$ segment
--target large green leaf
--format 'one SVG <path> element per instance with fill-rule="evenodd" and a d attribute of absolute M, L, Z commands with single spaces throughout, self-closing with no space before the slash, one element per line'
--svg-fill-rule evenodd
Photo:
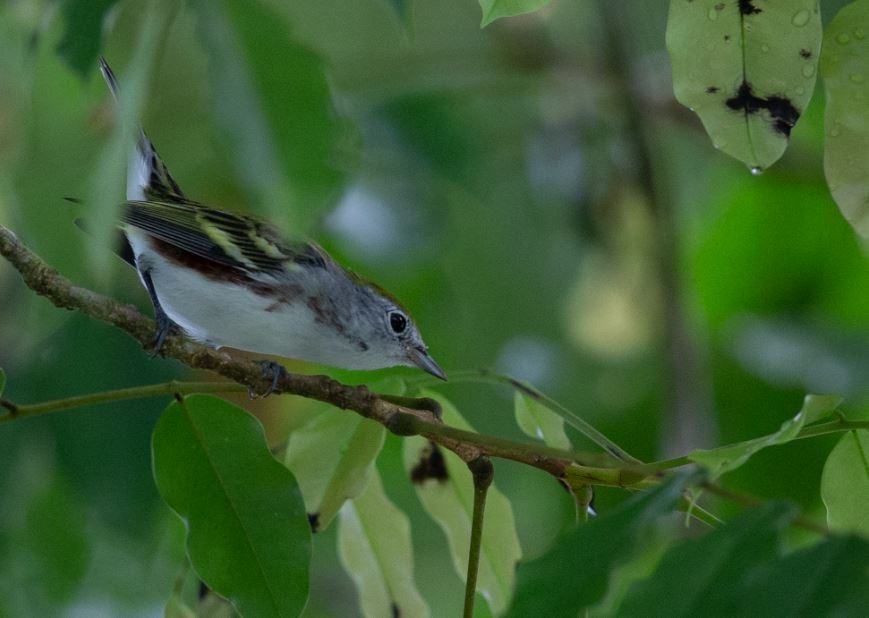
<path fill-rule="evenodd" d="M 317 531 L 325 529 L 346 501 L 361 494 L 370 479 L 376 458 L 384 444 L 386 430 L 382 425 L 353 413 L 322 404 L 313 420 L 291 433 L 284 462 L 298 479 L 313 528 Z"/>
<path fill-rule="evenodd" d="M 169 405 L 155 427 L 152 444 L 154 474 L 161 496 L 187 524 L 187 551 L 193 568 L 209 587 L 231 601 L 241 614 L 249 616 L 296 616 L 303 610 L 308 594 L 308 568 L 311 552 L 310 530 L 300 492 L 292 474 L 271 456 L 260 423 L 240 408 L 213 396 L 193 395 Z"/>
<path fill-rule="evenodd" d="M 516 598 L 510 610 L 509 616 L 575 616 L 582 609 L 604 598 L 612 569 L 635 553 L 641 539 L 660 517 L 673 511 L 692 477 L 686 475 L 675 476 L 651 491 L 634 495 L 614 510 L 577 527 L 559 540 L 553 549 L 542 557 L 519 566 Z"/>
<path fill-rule="evenodd" d="M 674 90 L 677 99 L 698 114 L 715 147 L 740 160 L 754 170 L 761 171 L 776 161 L 786 148 L 791 129 L 805 109 L 813 93 L 822 34 L 818 0 L 671 0 L 666 37 L 672 65 Z"/>
<path fill-rule="evenodd" d="M 209 74 L 218 121 L 222 124 L 240 174 L 252 194 L 271 209 L 277 222 L 287 225 L 296 233 L 305 232 L 331 198 L 337 196 L 343 176 L 336 166 L 336 147 L 344 132 L 332 104 L 323 62 L 317 54 L 295 41 L 284 17 L 259 0 L 200 0 L 194 4 L 198 9 L 201 38 L 209 55 Z"/>
<path fill-rule="evenodd" d="M 498 18 L 518 15 L 536 11 L 550 2 L 550 0 L 478 0 L 482 10 L 482 16 L 481 27 L 484 27 Z"/>
<path fill-rule="evenodd" d="M 473 481 L 467 466 L 454 454 L 436 447 L 421 437 L 409 437 L 404 442 L 404 466 L 410 474 L 423 507 L 441 527 L 446 535 L 456 572 L 464 579 L 467 573 L 469 547 L 473 506 Z M 486 599 L 493 613 L 497 615 L 505 611 L 512 599 L 516 563 L 522 556 L 510 502 L 493 484 L 489 488 L 486 501 L 477 589 Z M 441 404 L 443 419 L 446 424 L 462 429 L 473 430 L 454 406 L 440 394 L 430 391 L 423 391 L 420 396 L 433 398 Z"/>
<path fill-rule="evenodd" d="M 746 616 L 781 616 L 810 618 L 820 616 L 869 616 L 869 542 L 861 538 L 852 536 L 832 536 L 813 546 L 758 567 L 746 575 L 744 587 L 737 599 L 739 610 L 733 615 Z"/>
<path fill-rule="evenodd" d="M 831 414 L 841 402 L 841 397 L 825 395 L 806 395 L 802 409 L 793 418 L 784 422 L 778 431 L 763 437 L 708 450 L 698 449 L 688 455 L 689 459 L 709 469 L 714 477 L 736 469 L 747 461 L 753 454 L 766 447 L 783 444 L 796 438 L 804 426 Z"/>
<path fill-rule="evenodd" d="M 340 512 L 338 536 L 338 553 L 343 566 L 355 583 L 359 596 L 363 615 L 373 618 L 392 615 L 418 617 L 423 618 L 431 615 L 428 606 L 417 590 L 413 577 L 413 554 L 409 519 L 385 495 L 379 475 L 374 474 L 363 493 L 354 499 L 345 503 Z"/>
<path fill-rule="evenodd" d="M 869 537 L 869 431 L 859 430 L 844 434 L 830 454 L 824 466 L 821 482 L 821 495 L 827 510 L 827 522 L 832 530 L 858 532 Z"/>
<path fill-rule="evenodd" d="M 843 7 L 826 29 L 820 72 L 824 82 L 826 94 L 825 121 L 824 170 L 832 194 L 844 216 L 859 234 L 869 238 L 869 178 L 866 173 L 869 162 L 869 41 L 866 36 L 869 31 L 869 0 L 858 0 Z"/>
<path fill-rule="evenodd" d="M 741 592 L 741 585 L 746 573 L 758 563 L 776 558 L 779 533 L 795 515 L 795 509 L 785 504 L 773 503 L 747 513 L 697 540 L 687 541 L 670 549 L 664 556 L 651 577 L 632 586 L 620 609 L 619 615 L 630 616 L 648 615 L 649 608 L 658 608 L 658 614 L 676 617 L 703 615 L 728 615 Z"/>
<path fill-rule="evenodd" d="M 522 431 L 529 436 L 543 441 L 549 447 L 567 450 L 571 449 L 572 445 L 564 430 L 564 419 L 534 399 L 516 390 L 514 394 L 514 410 L 517 423 Z"/>
<path fill-rule="evenodd" d="M 62 5 L 62 11 L 64 19 L 64 27 L 63 36 L 57 47 L 57 52 L 66 62 L 69 66 L 85 77 L 94 65 L 100 49 L 103 23 L 106 13 L 116 4 L 117 0 L 63 0 Z"/>

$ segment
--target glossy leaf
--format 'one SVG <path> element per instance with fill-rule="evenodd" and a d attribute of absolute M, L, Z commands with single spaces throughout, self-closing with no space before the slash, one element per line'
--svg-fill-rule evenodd
<path fill-rule="evenodd" d="M 61 3 L 64 22 L 64 30 L 62 38 L 58 44 L 57 51 L 70 67 L 79 72 L 83 77 L 87 77 L 90 70 L 95 66 L 102 39 L 103 22 L 108 11 L 116 4 L 117 0 L 65 0 Z"/>
<path fill-rule="evenodd" d="M 353 413 L 322 404 L 313 420 L 292 432 L 285 456 L 285 463 L 297 478 L 315 530 L 325 529 L 346 501 L 361 494 L 371 477 L 376 458 L 383 446 L 386 432 L 383 426 Z"/>
<path fill-rule="evenodd" d="M 293 475 L 271 456 L 260 423 L 240 408 L 213 396 L 193 395 L 170 405 L 160 418 L 154 431 L 152 447 L 154 474 L 161 496 L 186 523 L 188 556 L 197 574 L 210 588 L 231 601 L 241 614 L 249 616 L 294 616 L 300 613 L 306 602 L 308 591 L 308 568 L 311 552 L 310 529 L 299 490 Z"/>
<path fill-rule="evenodd" d="M 677 100 L 697 113 L 716 147 L 741 161 L 754 170 L 763 170 L 778 160 L 786 148 L 791 129 L 807 106 L 813 93 L 822 35 L 820 14 L 817 0 L 788 0 L 772 2 L 757 0 L 671 0 L 667 27 L 666 40 L 672 64 L 674 90 Z"/>
<path fill-rule="evenodd" d="M 620 608 L 619 615 L 630 616 L 645 615 L 651 607 L 666 608 L 667 616 L 686 617 L 700 615 L 727 615 L 732 613 L 736 601 L 739 597 L 746 573 L 756 564 L 777 558 L 779 534 L 796 513 L 794 508 L 784 504 L 772 503 L 743 514 L 738 518 L 698 539 L 685 541 L 669 550 L 664 556 L 652 576 L 633 585 Z"/>
<path fill-rule="evenodd" d="M 550 0 L 479 0 L 482 11 L 482 18 L 481 27 L 485 27 L 495 20 L 504 17 L 509 17 L 532 12 L 537 10 L 548 4 Z"/>
<path fill-rule="evenodd" d="M 824 169 L 829 188 L 842 213 L 860 235 L 869 238 L 869 180 L 865 172 L 869 163 L 869 44 L 866 35 L 869 31 L 869 1 L 858 0 L 844 6 L 828 26 L 825 33 L 821 69 L 826 95 L 825 120 Z"/>
<path fill-rule="evenodd" d="M 418 592 L 413 577 L 413 552 L 409 521 L 406 515 L 393 504 L 385 494 L 378 474 L 373 474 L 363 494 L 345 503 L 340 512 L 338 535 L 338 553 L 342 564 L 356 586 L 363 615 L 373 618 L 392 615 L 409 616 L 424 618 L 430 615 L 429 607 Z"/>
<path fill-rule="evenodd" d="M 861 533 L 869 538 L 869 430 L 850 431 L 843 435 L 830 454 L 824 466 L 821 482 L 821 495 L 827 511 L 827 522 L 832 530 Z"/>
<path fill-rule="evenodd" d="M 796 438 L 802 428 L 831 414 L 841 402 L 841 397 L 824 395 L 806 395 L 802 409 L 793 418 L 785 421 L 775 433 L 758 438 L 709 450 L 695 450 L 688 455 L 689 459 L 709 469 L 714 477 L 736 469 L 747 461 L 753 454 L 766 447 L 783 444 Z"/>
<path fill-rule="evenodd" d="M 572 446 L 564 430 L 564 419 L 532 398 L 516 390 L 514 394 L 514 410 L 517 423 L 522 431 L 529 436 L 543 441 L 549 447 L 567 450 Z"/>
<path fill-rule="evenodd" d="M 417 494 L 424 508 L 445 532 L 456 572 L 462 579 L 466 578 L 473 505 L 473 481 L 467 466 L 453 453 L 432 446 L 426 439 L 411 436 L 404 441 L 404 465 L 414 483 Z M 522 555 L 511 504 L 493 483 L 487 494 L 477 588 L 486 599 L 493 613 L 498 615 L 506 611 L 512 597 L 515 577 L 515 565 Z M 421 396 L 437 400 L 442 406 L 443 420 L 448 425 L 468 430 L 472 429 L 452 404 L 440 394 L 430 391 L 422 391 Z"/>
<path fill-rule="evenodd" d="M 519 565 L 516 597 L 508 616 L 562 616 L 577 615 L 580 610 L 597 602 L 604 597 L 612 570 L 636 552 L 639 542 L 661 516 L 671 513 L 691 481 L 690 475 L 675 476 L 649 492 L 636 494 L 611 511 L 594 518 L 563 536 L 550 552 L 539 558 Z"/>
<path fill-rule="evenodd" d="M 202 41 L 209 56 L 209 74 L 217 118 L 223 127 L 239 176 L 260 202 L 275 209 L 272 214 L 277 222 L 287 224 L 296 234 L 303 233 L 321 213 L 320 209 L 338 193 L 344 175 L 335 167 L 336 147 L 344 132 L 333 107 L 322 59 L 313 51 L 295 41 L 284 16 L 259 0 L 199 0 L 195 5 L 198 9 Z"/>

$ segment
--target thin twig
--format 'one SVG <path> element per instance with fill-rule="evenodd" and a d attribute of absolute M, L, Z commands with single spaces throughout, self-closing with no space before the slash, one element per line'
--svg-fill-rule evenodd
<path fill-rule="evenodd" d="M 474 499 L 467 574 L 465 592 L 464 610 L 463 614 L 464 618 L 473 618 L 477 579 L 482 539 L 485 505 L 488 489 L 494 478 L 494 469 L 492 463 L 487 457 L 481 457 L 467 464 L 472 474 L 474 487 Z"/>

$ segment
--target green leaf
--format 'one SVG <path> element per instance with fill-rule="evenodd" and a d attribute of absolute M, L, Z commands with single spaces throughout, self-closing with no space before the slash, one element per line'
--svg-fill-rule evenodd
<path fill-rule="evenodd" d="M 295 41 L 284 16 L 258 0 L 200 0 L 195 3 L 199 14 L 200 35 L 209 57 L 209 73 L 217 119 L 222 124 L 240 176 L 260 202 L 272 208 L 275 219 L 297 233 L 305 233 L 339 191 L 344 176 L 335 165 L 338 142 L 346 133 L 333 107 L 322 59 L 313 51 Z"/>
<path fill-rule="evenodd" d="M 848 536 L 832 536 L 813 546 L 756 568 L 745 577 L 746 585 L 738 596 L 739 611 L 728 615 L 753 616 L 783 616 L 808 618 L 818 616 L 866 616 L 869 604 L 869 542 L 858 537 Z"/>
<path fill-rule="evenodd" d="M 168 601 L 164 610 L 164 618 L 197 618 L 196 612 L 187 605 L 179 592 L 173 592 Z"/>
<path fill-rule="evenodd" d="M 865 38 L 869 29 L 869 1 L 858 0 L 843 7 L 826 29 L 820 71 L 824 82 L 826 95 L 825 119 L 824 170 L 830 190 L 842 213 L 860 235 L 869 238 L 869 180 L 865 172 L 869 163 L 869 77 L 866 70 L 869 63 L 869 41 Z"/>
<path fill-rule="evenodd" d="M 755 0 L 671 0 L 667 27 L 666 40 L 672 66 L 675 97 L 697 113 L 716 147 L 743 162 L 754 170 L 763 170 L 778 160 L 786 148 L 791 128 L 808 105 L 813 92 L 822 37 L 821 19 L 817 0 L 790 0 L 771 2 Z"/>
<path fill-rule="evenodd" d="M 308 566 L 311 554 L 310 529 L 299 489 L 291 473 L 271 456 L 259 422 L 240 408 L 213 396 L 193 395 L 170 405 L 157 422 L 152 441 L 154 475 L 161 496 L 187 524 L 187 552 L 195 572 L 212 589 L 232 602 L 240 614 L 250 616 L 296 616 L 303 610 L 308 594 Z"/>
<path fill-rule="evenodd" d="M 361 494 L 371 477 L 375 461 L 384 444 L 386 430 L 382 425 L 349 412 L 323 404 L 313 420 L 292 432 L 285 456 L 285 463 L 298 480 L 314 529 L 318 531 L 325 529 L 346 501 Z"/>
<path fill-rule="evenodd" d="M 102 28 L 106 13 L 115 5 L 117 0 L 63 0 L 62 5 L 62 11 L 64 19 L 64 29 L 62 38 L 57 46 L 57 52 L 71 68 L 79 72 L 83 78 L 87 77 L 94 65 L 99 52 L 102 39 Z"/>
<path fill-rule="evenodd" d="M 516 597 L 508 616 L 575 616 L 582 609 L 604 598 L 612 569 L 636 552 L 640 541 L 660 517 L 671 512 L 692 480 L 693 475 L 677 475 L 648 492 L 635 494 L 612 511 L 575 528 L 559 540 L 550 552 L 539 558 L 519 565 Z"/>
<path fill-rule="evenodd" d="M 409 437 L 404 442 L 404 464 L 414 483 L 417 494 L 424 508 L 441 527 L 446 536 L 456 572 L 462 579 L 466 578 L 473 506 L 473 481 L 467 466 L 454 454 L 436 447 L 421 437 Z M 488 489 L 482 538 L 477 588 L 485 597 L 493 613 L 497 615 L 506 611 L 512 597 L 515 577 L 515 565 L 522 555 L 510 501 L 493 485 Z M 440 394 L 430 391 L 423 391 L 420 396 L 433 398 L 441 404 L 443 419 L 446 424 L 462 429 L 473 430 L 454 406 Z"/>
<path fill-rule="evenodd" d="M 6 381 L 6 375 L 3 369 L 1 367 L 0 369 L 0 396 L 2 396 L 5 387 Z"/>
<path fill-rule="evenodd" d="M 696 540 L 689 540 L 675 546 L 666 553 L 651 577 L 632 586 L 619 611 L 619 615 L 632 616 L 644 615 L 651 606 L 668 616 L 683 617 L 702 615 L 727 615 L 732 612 L 734 601 L 740 596 L 744 575 L 760 562 L 776 559 L 779 534 L 795 514 L 795 509 L 787 504 L 773 503 L 747 512 L 725 525 Z"/>
<path fill-rule="evenodd" d="M 359 594 L 363 615 L 374 618 L 393 615 L 403 616 L 426 617 L 430 615 L 429 607 L 419 593 L 413 580 L 413 555 L 409 519 L 385 495 L 379 475 L 374 474 L 363 493 L 351 501 L 346 502 L 340 512 L 338 535 L 338 553 L 342 564 L 353 580 Z"/>
<path fill-rule="evenodd" d="M 824 466 L 821 482 L 821 496 L 827 510 L 827 523 L 832 530 L 861 533 L 869 538 L 869 430 L 850 431 L 843 435 L 830 454 Z"/>
<path fill-rule="evenodd" d="M 528 436 L 542 440 L 549 447 L 567 450 L 573 448 L 564 430 L 564 419 L 532 398 L 517 390 L 514 394 L 514 410 L 517 423 L 522 431 Z"/>
<path fill-rule="evenodd" d="M 481 28 L 486 26 L 498 18 L 518 15 L 532 12 L 537 10 L 548 4 L 550 0 L 478 0 L 482 10 L 482 17 Z"/>
<path fill-rule="evenodd" d="M 804 426 L 817 421 L 831 414 L 841 402 L 841 398 L 836 396 L 810 394 L 805 396 L 803 407 L 793 418 L 785 421 L 775 433 L 751 440 L 707 450 L 701 449 L 693 451 L 688 455 L 689 459 L 709 469 L 714 478 L 735 469 L 743 464 L 755 453 L 767 447 L 786 443 L 796 438 Z"/>

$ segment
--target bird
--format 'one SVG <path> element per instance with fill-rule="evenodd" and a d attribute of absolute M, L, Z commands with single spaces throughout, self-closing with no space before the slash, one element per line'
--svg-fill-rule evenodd
<path fill-rule="evenodd" d="M 135 268 L 153 304 L 156 326 L 153 348 L 155 354 L 160 351 L 168 335 L 176 329 L 193 340 L 217 349 L 227 347 L 265 355 L 304 360 L 346 369 L 371 370 L 397 366 L 417 367 L 444 381 L 448 376 L 433 359 L 411 315 L 394 296 L 381 287 L 339 264 L 319 244 L 303 239 L 289 240 L 266 221 L 195 202 L 185 195 L 141 127 L 128 161 L 126 196 L 118 219 L 123 246 L 118 253 Z M 115 101 L 119 103 L 117 78 L 104 57 L 100 57 L 99 68 Z M 285 369 L 273 361 L 259 361 L 265 373 L 273 377 L 271 393 Z"/>

